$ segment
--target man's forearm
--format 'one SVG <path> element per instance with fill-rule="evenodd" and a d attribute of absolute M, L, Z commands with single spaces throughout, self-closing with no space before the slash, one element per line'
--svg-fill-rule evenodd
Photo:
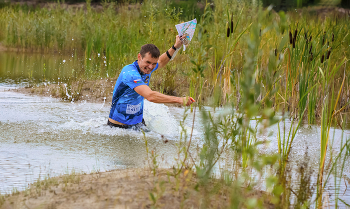
<path fill-rule="evenodd" d="M 183 99 L 180 97 L 171 96 L 165 95 L 155 91 L 153 91 L 146 97 L 145 97 L 148 101 L 156 103 L 177 103 L 181 104 L 183 103 Z"/>
<path fill-rule="evenodd" d="M 160 56 L 159 61 L 158 61 L 160 66 L 158 67 L 160 68 L 164 67 L 170 60 L 171 59 L 167 56 L 166 52 L 164 53 Z M 174 56 L 173 55 L 175 52 L 175 50 L 171 47 L 168 51 L 170 56 Z"/>
<path fill-rule="evenodd" d="M 162 68 L 163 67 L 169 62 L 171 58 L 174 54 L 176 50 L 177 49 L 181 47 L 183 43 L 182 38 L 182 36 L 177 35 L 176 38 L 175 44 L 173 45 L 176 49 L 175 50 L 172 46 L 169 50 L 166 51 L 169 53 L 170 57 L 170 59 L 166 52 L 161 55 L 158 62 L 159 65 L 158 68 Z"/>

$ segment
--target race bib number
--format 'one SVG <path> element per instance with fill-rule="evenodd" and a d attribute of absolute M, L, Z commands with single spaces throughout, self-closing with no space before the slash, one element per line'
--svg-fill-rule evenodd
<path fill-rule="evenodd" d="M 140 111 L 141 107 L 141 103 L 140 103 L 136 105 L 133 105 L 127 104 L 126 114 L 134 114 Z"/>

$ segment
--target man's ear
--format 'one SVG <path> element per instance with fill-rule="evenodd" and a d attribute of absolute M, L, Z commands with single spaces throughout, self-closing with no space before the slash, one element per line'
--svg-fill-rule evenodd
<path fill-rule="evenodd" d="M 142 57 L 140 53 L 138 53 L 138 60 L 141 60 Z"/>

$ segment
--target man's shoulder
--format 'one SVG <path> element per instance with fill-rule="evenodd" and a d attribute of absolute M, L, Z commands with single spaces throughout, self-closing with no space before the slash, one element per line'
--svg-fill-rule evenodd
<path fill-rule="evenodd" d="M 128 82 L 140 79 L 141 77 L 140 73 L 138 71 L 137 67 L 133 64 L 128 64 L 130 65 L 126 65 L 122 70 L 120 74 L 120 76 L 123 82 Z"/>
<path fill-rule="evenodd" d="M 132 63 L 133 64 L 131 64 L 124 66 L 121 72 L 124 74 L 127 73 L 129 74 L 138 73 L 137 67 Z"/>

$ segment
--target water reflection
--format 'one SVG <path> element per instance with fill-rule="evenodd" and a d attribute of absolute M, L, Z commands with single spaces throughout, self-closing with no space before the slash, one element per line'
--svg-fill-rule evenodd
<path fill-rule="evenodd" d="M 56 83 L 61 82 L 65 82 L 79 78 L 93 79 L 97 78 L 114 77 L 119 70 L 115 67 L 111 67 L 110 62 L 106 62 L 105 58 L 101 56 L 94 58 L 87 59 L 82 56 L 79 56 L 74 54 L 70 55 L 50 54 L 30 53 L 0 52 L 0 83 L 12 82 L 16 83 L 27 82 L 33 83 L 48 82 Z"/>
<path fill-rule="evenodd" d="M 0 53 L 0 78 L 2 82 L 6 79 L 11 79 L 17 83 L 31 80 L 34 82 L 41 82 L 45 80 L 54 82 L 58 82 L 59 78 L 63 80 L 72 76 L 72 69 L 77 66 L 75 62 L 71 62 L 63 63 L 63 60 L 69 60 L 69 56 L 68 56 L 37 54 L 19 53 L 10 52 L 6 53 Z M 73 66 L 67 67 L 62 64 L 72 65 Z"/>

